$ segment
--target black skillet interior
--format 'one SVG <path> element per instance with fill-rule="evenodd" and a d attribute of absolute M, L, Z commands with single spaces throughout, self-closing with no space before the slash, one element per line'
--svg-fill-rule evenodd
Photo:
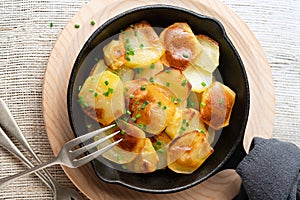
<path fill-rule="evenodd" d="M 68 105 L 70 121 L 72 127 L 75 135 L 78 136 L 87 131 L 82 119 L 84 115 L 79 107 L 77 97 L 78 87 L 85 80 L 96 61 L 87 57 L 87 55 L 93 57 L 101 55 L 102 46 L 97 45 L 102 42 L 113 35 L 120 33 L 120 30 L 125 28 L 134 23 L 142 20 L 146 20 L 154 27 L 166 27 L 176 22 L 187 22 L 191 27 L 195 34 L 205 34 L 217 41 L 220 47 L 220 64 L 218 68 L 224 83 L 236 92 L 236 101 L 231 116 L 230 125 L 224 128 L 218 141 L 214 147 L 215 151 L 198 170 L 189 175 L 177 174 L 169 170 L 161 170 L 148 174 L 138 174 L 122 172 L 109 167 L 96 160 L 92 162 L 96 174 L 101 180 L 111 183 L 117 183 L 130 188 L 145 192 L 161 193 L 176 192 L 190 187 L 205 180 L 214 174 L 227 166 L 233 167 L 241 158 L 243 154 L 241 150 L 243 137 L 247 120 L 249 108 L 249 92 L 247 79 L 242 62 L 236 50 L 228 38 L 222 25 L 216 20 L 182 8 L 163 5 L 153 5 L 136 8 L 123 13 L 109 20 L 95 31 L 85 44 L 78 56 L 72 72 L 68 90 Z M 96 47 L 100 50 L 93 51 Z"/>

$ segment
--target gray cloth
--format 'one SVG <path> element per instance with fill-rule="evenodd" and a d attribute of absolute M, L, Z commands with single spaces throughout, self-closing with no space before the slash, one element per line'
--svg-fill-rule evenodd
<path fill-rule="evenodd" d="M 269 139 L 255 138 L 252 142 L 252 148 L 247 156 L 241 161 L 236 170 L 242 179 L 243 187 L 242 189 L 246 192 L 249 199 L 266 200 L 300 200 L 300 149 L 294 144 L 286 142 L 282 142 L 276 139 Z M 242 199 L 242 194 L 239 199 Z"/>

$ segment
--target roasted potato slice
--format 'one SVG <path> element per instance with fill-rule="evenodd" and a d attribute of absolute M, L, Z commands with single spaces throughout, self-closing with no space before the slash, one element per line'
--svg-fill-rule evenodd
<path fill-rule="evenodd" d="M 107 67 L 103 59 L 100 59 L 94 66 L 91 71 L 89 75 L 89 76 L 93 76 L 97 74 L 99 74 L 106 70 L 107 68 Z"/>
<path fill-rule="evenodd" d="M 150 133 L 154 134 L 158 134 L 163 131 L 171 119 L 176 110 L 174 103 L 166 97 L 163 93 L 159 91 L 155 85 L 151 84 L 142 85 L 131 94 L 128 107 L 131 115 L 131 119 L 141 128 Z"/>
<path fill-rule="evenodd" d="M 167 167 L 167 155 L 168 147 L 171 142 L 171 138 L 164 132 L 161 132 L 161 133 L 152 137 L 150 137 L 152 144 L 155 150 L 156 151 L 159 158 L 159 161 L 157 165 L 157 169 L 162 169 L 166 167 Z"/>
<path fill-rule="evenodd" d="M 233 91 L 228 87 L 221 83 L 216 81 L 209 87 L 203 92 L 200 105 L 200 117 L 202 121 L 208 125 L 216 130 L 217 130 L 228 125 L 230 119 L 232 108 L 234 104 L 235 100 L 235 92 Z"/>
<path fill-rule="evenodd" d="M 213 77 L 212 73 L 204 70 L 203 69 L 199 67 L 195 67 L 192 65 L 191 64 L 188 68 L 183 71 L 182 72 L 187 79 L 188 79 L 192 86 L 192 91 L 200 93 L 212 83 Z"/>
<path fill-rule="evenodd" d="M 182 71 L 186 69 L 190 65 L 191 61 L 199 55 L 203 50 L 202 46 L 201 46 L 193 32 L 187 23 L 176 23 L 164 29 L 160 35 L 160 38 L 166 50 L 165 54 L 163 59 L 162 59 L 165 65 L 173 67 Z"/>
<path fill-rule="evenodd" d="M 123 90 L 124 85 L 120 78 L 116 75 L 109 71 L 105 71 L 88 77 L 84 83 L 78 95 L 80 105 L 85 113 L 92 118 L 104 125 L 108 125 L 109 124 L 119 117 L 124 113 L 125 106 Z"/>
<path fill-rule="evenodd" d="M 119 40 L 124 44 L 126 53 L 126 61 L 125 66 L 132 68 L 141 67 L 146 67 L 158 61 L 163 54 L 164 54 L 165 50 L 158 36 L 154 30 L 147 21 L 142 21 L 135 24 L 128 28 L 119 35 Z"/>
<path fill-rule="evenodd" d="M 155 83 L 167 88 L 169 90 L 175 95 L 177 99 L 179 98 L 182 100 L 180 101 L 185 101 L 188 97 L 190 93 L 192 87 L 188 80 L 182 73 L 180 70 L 170 68 L 163 71 L 162 71 L 154 76 L 154 83 Z"/>
<path fill-rule="evenodd" d="M 182 110 L 178 109 L 172 121 L 167 127 L 165 131 L 168 135 L 170 138 L 174 139 L 178 136 L 183 134 L 197 129 L 200 130 L 205 133 L 207 132 L 204 124 L 200 119 L 199 115 L 199 111 L 196 110 L 192 108 L 187 108 Z"/>
<path fill-rule="evenodd" d="M 159 158 L 153 146 L 152 145 L 151 140 L 148 138 L 146 138 L 145 141 L 145 145 L 142 151 L 134 160 L 129 163 L 125 165 L 126 169 L 136 173 L 148 173 L 152 172 L 156 170 L 159 159 Z"/>
<path fill-rule="evenodd" d="M 193 130 L 195 131 L 188 132 L 180 136 L 173 140 L 169 147 L 168 152 L 168 167 L 173 171 L 177 173 L 189 174 L 193 172 L 200 167 L 201 164 L 213 153 L 213 149 L 210 145 L 207 139 L 206 135 L 197 130 Z"/>
<path fill-rule="evenodd" d="M 204 35 L 196 35 L 197 39 L 199 42 L 203 47 L 203 51 L 202 53 L 197 55 L 192 61 L 191 63 L 194 67 L 199 68 L 199 67 L 211 73 L 218 67 L 219 63 L 219 57 L 220 53 L 219 51 L 219 47 L 218 43 L 209 37 Z"/>
<path fill-rule="evenodd" d="M 120 129 L 121 132 L 118 135 L 114 136 L 112 140 L 108 140 L 100 144 L 99 144 L 97 148 L 100 149 L 110 144 L 114 141 L 116 141 L 121 138 L 123 138 L 123 140 L 116 146 L 115 146 L 103 154 L 102 153 L 103 157 L 115 163 L 119 164 L 123 164 L 128 163 L 134 160 L 142 151 L 145 145 L 145 133 L 140 129 L 133 125 L 126 122 L 122 120 L 119 120 L 117 124 L 119 126 L 114 129 L 107 132 L 107 135 L 111 133 L 116 130 Z M 106 135 L 102 134 L 101 134 L 94 138 L 97 140 L 106 136 Z"/>
<path fill-rule="evenodd" d="M 105 46 L 104 45 L 103 51 L 105 63 L 113 70 L 119 69 L 122 65 L 126 63 L 126 53 L 124 44 L 118 40 L 112 40 L 112 41 Z"/>

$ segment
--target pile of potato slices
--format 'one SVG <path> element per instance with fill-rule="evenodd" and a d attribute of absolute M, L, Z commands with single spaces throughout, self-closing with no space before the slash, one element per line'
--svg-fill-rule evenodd
<path fill-rule="evenodd" d="M 214 151 L 211 145 L 214 139 L 214 131 L 228 125 L 236 94 L 228 87 L 214 79 L 213 73 L 219 64 L 219 47 L 217 42 L 205 35 L 195 35 L 187 23 L 175 23 L 164 29 L 158 34 L 154 28 L 146 20 L 131 25 L 120 32 L 118 39 L 113 39 L 103 47 L 103 58 L 95 65 L 83 84 L 78 94 L 78 101 L 84 113 L 97 122 L 103 127 L 116 122 L 116 127 L 105 134 L 110 134 L 117 130 L 121 132 L 110 141 L 100 144 L 98 149 L 123 137 L 123 141 L 102 156 L 129 171 L 137 173 L 149 173 L 159 169 L 168 168 L 177 173 L 189 174 L 197 170 L 200 166 Z M 95 141 L 105 136 L 100 135 L 95 137 Z"/>

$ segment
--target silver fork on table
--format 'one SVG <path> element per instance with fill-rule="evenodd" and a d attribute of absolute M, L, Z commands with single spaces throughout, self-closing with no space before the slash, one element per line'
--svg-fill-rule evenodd
<path fill-rule="evenodd" d="M 78 157 L 88 152 L 92 149 L 96 147 L 100 144 L 118 134 L 121 131 L 117 131 L 91 143 L 78 148 L 78 145 L 82 144 L 88 140 L 93 138 L 97 135 L 106 131 L 116 126 L 113 124 L 107 127 L 97 130 L 96 130 L 81 136 L 73 139 L 64 144 L 57 157 L 51 160 L 17 174 L 7 177 L 0 179 L 0 189 L 6 186 L 17 179 L 51 166 L 58 164 L 66 166 L 72 168 L 76 168 L 88 163 L 99 156 L 107 151 L 122 141 L 122 138 L 102 148 L 95 151 L 84 156 Z"/>
<path fill-rule="evenodd" d="M 8 108 L 5 102 L 0 98 L 0 124 L 6 131 L 10 133 L 10 135 L 15 137 L 21 144 L 32 156 L 37 162 L 41 163 L 41 161 L 32 149 L 31 147 L 22 133 L 20 129 Z M 48 171 L 49 170 L 44 170 L 45 174 L 38 172 L 37 174 L 46 185 L 53 191 L 53 195 L 55 200 L 81 200 L 83 199 L 79 193 L 75 189 L 64 186 L 58 183 Z M 35 167 L 20 151 L 0 127 L 0 145 L 17 157 L 29 167 Z"/>

